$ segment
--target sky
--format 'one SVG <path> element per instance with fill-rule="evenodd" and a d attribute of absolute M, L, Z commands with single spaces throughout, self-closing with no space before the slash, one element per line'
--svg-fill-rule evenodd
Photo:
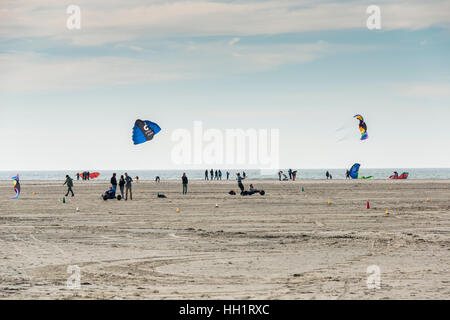
<path fill-rule="evenodd" d="M 2 0 L 0 6 L 0 170 L 191 169 L 211 167 L 208 163 L 176 164 L 171 155 L 176 144 L 171 135 L 178 129 L 193 130 L 194 121 L 201 121 L 204 129 L 216 129 L 223 132 L 228 129 L 279 129 L 279 168 L 347 168 L 357 161 L 367 168 L 421 168 L 450 167 L 450 134 L 447 128 L 450 109 L 450 1 L 282 1 L 198 1 L 78 0 L 74 3 L 57 0 Z M 131 142 L 131 130 L 137 118 L 158 122 L 162 130 L 152 141 L 136 146 Z M 381 13 L 381 30 L 369 30 L 365 24 L 369 16 L 365 9 L 372 4 L 378 5 Z M 81 16 L 81 29 L 67 29 L 67 6 L 79 5 Z M 362 114 L 368 126 L 369 140 L 360 141 L 357 120 L 351 118 L 356 114 Z M 233 167 L 218 162 L 215 167 Z M 247 163 L 237 167 L 256 167 Z"/>

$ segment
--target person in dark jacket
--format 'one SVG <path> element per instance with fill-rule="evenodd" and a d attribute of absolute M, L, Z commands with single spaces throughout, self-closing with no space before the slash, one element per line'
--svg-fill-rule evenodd
<path fill-rule="evenodd" d="M 205 180 L 209 180 L 208 175 L 208 170 L 205 170 Z"/>
<path fill-rule="evenodd" d="M 243 183 L 241 182 L 243 181 L 241 180 L 246 179 L 241 177 L 240 173 L 237 173 L 237 178 L 238 186 L 240 189 L 242 194 L 244 192 L 244 188 L 245 190 Z"/>
<path fill-rule="evenodd" d="M 125 180 L 123 175 L 122 174 L 119 180 L 119 188 L 121 193 L 121 197 L 124 198 L 124 192 Z"/>
<path fill-rule="evenodd" d="M 115 193 L 117 188 L 117 184 L 116 173 L 113 173 L 113 175 L 110 180 L 111 186 L 112 184 L 112 189 L 114 192 Z"/>
<path fill-rule="evenodd" d="M 184 174 L 183 172 L 182 181 L 183 190 L 182 192 L 183 194 L 187 194 L 187 191 L 188 179 L 185 172 Z"/>
<path fill-rule="evenodd" d="M 67 185 L 68 189 L 68 190 L 65 196 L 68 196 L 69 192 L 73 193 L 72 194 L 72 198 L 74 195 L 72 188 L 73 186 L 73 180 L 68 176 L 70 175 L 66 175 L 66 179 L 63 185 Z"/>

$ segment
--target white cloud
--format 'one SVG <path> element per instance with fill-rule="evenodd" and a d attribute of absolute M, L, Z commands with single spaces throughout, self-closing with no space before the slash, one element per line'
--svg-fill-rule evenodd
<path fill-rule="evenodd" d="M 76 3 L 81 7 L 81 30 L 67 30 L 66 25 L 67 14 L 61 2 L 56 0 L 42 0 L 38 2 L 29 0 L 4 0 L 0 12 L 0 38 L 47 37 L 66 40 L 78 45 L 97 45 L 110 42 L 135 40 L 140 37 L 157 36 L 187 36 L 235 35 L 240 36 L 328 30 L 339 30 L 353 28 L 366 29 L 366 9 L 370 2 L 364 1 L 339 2 L 302 0 L 210 2 L 206 1 L 152 1 L 143 5 L 143 1 L 120 1 L 80 0 Z M 423 1 L 384 1 L 376 2 L 381 9 L 382 25 L 383 30 L 398 29 L 419 29 L 437 25 L 450 27 L 450 2 L 445 0 Z"/>
<path fill-rule="evenodd" d="M 139 60 L 117 57 L 100 57 L 65 60 L 56 60 L 40 55 L 19 53 L 21 54 L 0 54 L 0 61 L 1 68 L 0 77 L 0 90 L 10 92 L 24 92 L 48 90 L 71 90 L 106 85 L 124 85 L 157 81 L 163 81 L 187 78 L 188 75 L 168 68 L 164 69 L 152 63 Z"/>
<path fill-rule="evenodd" d="M 236 37 L 232 39 L 229 43 L 230 46 L 232 46 L 241 40 L 239 39 L 241 38 Z"/>
<path fill-rule="evenodd" d="M 436 99 L 445 98 L 450 98 L 450 83 L 414 83 L 412 84 L 404 84 L 394 85 L 394 88 L 398 94 L 409 97 L 416 98 Z"/>

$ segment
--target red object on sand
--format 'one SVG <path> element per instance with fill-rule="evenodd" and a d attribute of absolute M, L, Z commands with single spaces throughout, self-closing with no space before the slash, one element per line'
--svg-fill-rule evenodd
<path fill-rule="evenodd" d="M 370 205 L 368 200 L 367 199 L 367 204 L 366 208 L 369 209 L 370 209 Z"/>
<path fill-rule="evenodd" d="M 407 179 L 409 174 L 408 172 L 403 172 L 402 174 L 396 177 L 394 176 L 396 175 L 392 175 L 388 178 L 391 179 Z"/>
<path fill-rule="evenodd" d="M 90 179 L 94 179 L 99 177 L 100 173 L 98 172 L 92 172 L 94 173 L 90 173 L 89 176 Z M 79 173 L 80 178 L 83 177 L 83 173 Z"/>

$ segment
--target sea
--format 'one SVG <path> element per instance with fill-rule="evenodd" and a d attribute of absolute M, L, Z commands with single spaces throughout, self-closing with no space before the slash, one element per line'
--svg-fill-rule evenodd
<path fill-rule="evenodd" d="M 95 180 L 109 180 L 114 172 L 119 176 L 126 172 L 134 179 L 137 175 L 140 180 L 154 180 L 157 175 L 162 180 L 179 180 L 185 171 L 189 179 L 196 180 L 203 180 L 205 175 L 205 170 L 92 170 L 89 172 L 99 172 L 100 176 Z M 359 176 L 372 176 L 376 179 L 386 179 L 396 171 L 400 174 L 407 171 L 409 174 L 408 179 L 450 179 L 450 168 L 407 168 L 403 169 L 393 168 L 361 168 L 359 172 Z M 19 174 L 21 180 L 64 180 L 67 173 L 71 178 L 76 178 L 76 173 L 84 171 L 68 170 L 62 171 L 0 171 L 0 180 L 8 180 L 13 176 Z M 300 169 L 292 168 L 297 171 L 296 179 L 325 179 L 326 170 L 332 175 L 333 179 L 345 179 L 346 168 L 335 169 Z M 222 172 L 222 179 L 226 180 L 226 172 L 230 171 L 230 179 L 235 179 L 237 171 L 241 173 L 245 172 L 248 179 L 261 179 L 278 180 L 278 170 L 271 171 L 254 169 L 234 170 L 220 169 Z M 280 169 L 287 175 L 289 169 Z"/>

